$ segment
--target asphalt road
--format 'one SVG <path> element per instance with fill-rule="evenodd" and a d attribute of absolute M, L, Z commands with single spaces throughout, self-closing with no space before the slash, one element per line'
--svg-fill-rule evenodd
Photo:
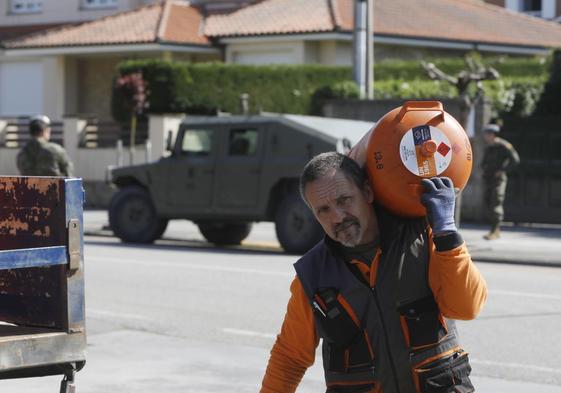
<path fill-rule="evenodd" d="M 259 225 L 252 237 L 260 246 L 237 250 L 212 248 L 204 243 L 190 226 L 170 227 L 169 234 L 188 231 L 190 241 L 164 241 L 152 246 L 126 246 L 111 238 L 86 236 L 86 272 L 88 348 L 88 364 L 77 376 L 77 393 L 104 392 L 257 392 L 268 357 L 268 353 L 281 324 L 289 294 L 288 287 L 294 275 L 291 266 L 297 257 L 280 253 L 269 247 L 274 241 L 271 225 Z M 478 320 L 459 323 L 462 340 L 472 359 L 473 379 L 479 392 L 508 392 L 561 393 L 561 271 L 557 268 L 484 264 L 479 267 L 487 280 L 490 291 L 487 305 Z M 1 392 L 55 392 L 58 388 L 58 376 L 0 382 Z M 308 372 L 298 392 L 324 392 L 320 358 Z"/>

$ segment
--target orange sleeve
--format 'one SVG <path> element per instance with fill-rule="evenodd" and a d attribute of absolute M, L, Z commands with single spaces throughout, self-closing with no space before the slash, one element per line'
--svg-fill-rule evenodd
<path fill-rule="evenodd" d="M 487 295 L 486 282 L 473 262 L 465 244 L 447 251 L 437 251 L 431 239 L 430 243 L 431 251 L 429 269 L 429 284 L 441 311 L 444 316 L 451 319 L 468 320 L 474 319 L 479 313 L 486 301 Z"/>
<path fill-rule="evenodd" d="M 315 327 L 313 313 L 299 278 L 295 278 L 290 287 L 291 297 L 288 303 L 287 310 L 281 330 L 272 349 L 266 372 L 262 382 L 261 393 L 287 393 L 295 391 L 305 372 L 315 361 L 315 351 L 319 341 Z"/>

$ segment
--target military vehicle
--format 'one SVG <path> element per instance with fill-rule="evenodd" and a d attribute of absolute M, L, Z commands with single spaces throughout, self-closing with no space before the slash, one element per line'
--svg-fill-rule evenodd
<path fill-rule="evenodd" d="M 299 174 L 307 161 L 321 152 L 337 150 L 343 152 L 360 139 L 372 126 L 369 122 L 285 114 L 263 114 L 253 116 L 187 117 L 182 121 L 173 145 L 169 134 L 167 148 L 171 154 L 153 163 L 117 168 L 111 171 L 111 180 L 119 189 L 110 202 L 109 213 L 110 225 L 115 235 L 125 242 L 149 243 L 161 237 L 170 219 L 188 219 L 196 223 L 201 233 L 209 242 L 220 245 L 239 245 L 249 234 L 253 222 L 274 221 L 279 243 L 289 253 L 304 253 L 322 237 L 323 231 L 300 196 L 298 185 Z"/>

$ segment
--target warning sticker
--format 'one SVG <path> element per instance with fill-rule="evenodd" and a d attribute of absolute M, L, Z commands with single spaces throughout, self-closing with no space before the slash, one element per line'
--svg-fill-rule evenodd
<path fill-rule="evenodd" d="M 423 177 L 432 177 L 440 174 L 447 169 L 451 161 L 453 153 L 450 142 L 444 133 L 438 128 L 426 125 L 413 128 L 406 132 L 402 138 L 400 145 L 400 154 L 401 160 L 407 169 L 415 175 Z M 423 155 L 423 144 L 430 140 L 435 141 L 437 148 L 437 152 L 431 156 Z"/>
<path fill-rule="evenodd" d="M 451 148 L 445 143 L 443 142 L 441 142 L 437 149 L 437 150 L 441 155 L 445 157 L 447 155 Z"/>

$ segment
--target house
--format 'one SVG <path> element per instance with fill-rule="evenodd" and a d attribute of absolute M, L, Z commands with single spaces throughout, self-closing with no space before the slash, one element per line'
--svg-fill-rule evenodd
<path fill-rule="evenodd" d="M 103 117 L 110 117 L 110 89 L 116 64 L 125 59 L 155 57 L 196 61 L 220 60 L 220 49 L 211 45 L 210 40 L 201 33 L 202 13 L 185 2 L 167 2 L 144 5 L 131 11 L 118 12 L 117 6 L 99 11 L 108 15 L 80 23 L 72 22 L 72 17 L 56 27 L 33 34 L 2 41 L 4 49 L 0 54 L 0 116 L 29 114 L 41 112 L 59 120 L 65 114 L 92 114 Z M 53 8 L 54 4 L 63 8 L 73 0 L 65 0 L 58 2 L 45 2 L 45 18 L 56 22 L 55 16 L 48 13 L 47 4 Z M 105 3 L 118 4 L 117 0 L 98 0 Z M 92 18 L 91 10 L 87 9 L 87 18 Z M 84 5 L 87 1 L 93 4 L 96 0 L 82 0 Z M 43 3 L 35 0 L 38 5 Z"/>
<path fill-rule="evenodd" d="M 125 0 L 61 0 L 54 2 L 39 0 L 16 0 L 9 4 L 26 4 L 35 12 L 23 16 L 13 10 L 7 15 L 2 15 L 0 25 L 21 28 L 25 16 L 28 24 L 43 22 L 60 25 L 2 40 L 0 52 L 0 116 L 28 114 L 42 112 L 59 119 L 65 114 L 88 113 L 103 118 L 110 118 L 111 87 L 115 64 L 124 59 L 159 58 L 195 61 L 222 61 L 241 64 L 315 64 L 350 65 L 352 61 L 353 0 L 201 0 L 192 3 L 176 0 L 157 1 Z M 374 11 L 374 39 L 376 60 L 403 58 L 423 58 L 429 56 L 457 56 L 473 50 L 491 54 L 518 55 L 545 55 L 553 48 L 561 46 L 561 25 L 528 16 L 477 0 L 376 0 Z M 64 18 L 55 18 L 57 9 L 62 10 L 72 3 L 75 14 Z"/>

